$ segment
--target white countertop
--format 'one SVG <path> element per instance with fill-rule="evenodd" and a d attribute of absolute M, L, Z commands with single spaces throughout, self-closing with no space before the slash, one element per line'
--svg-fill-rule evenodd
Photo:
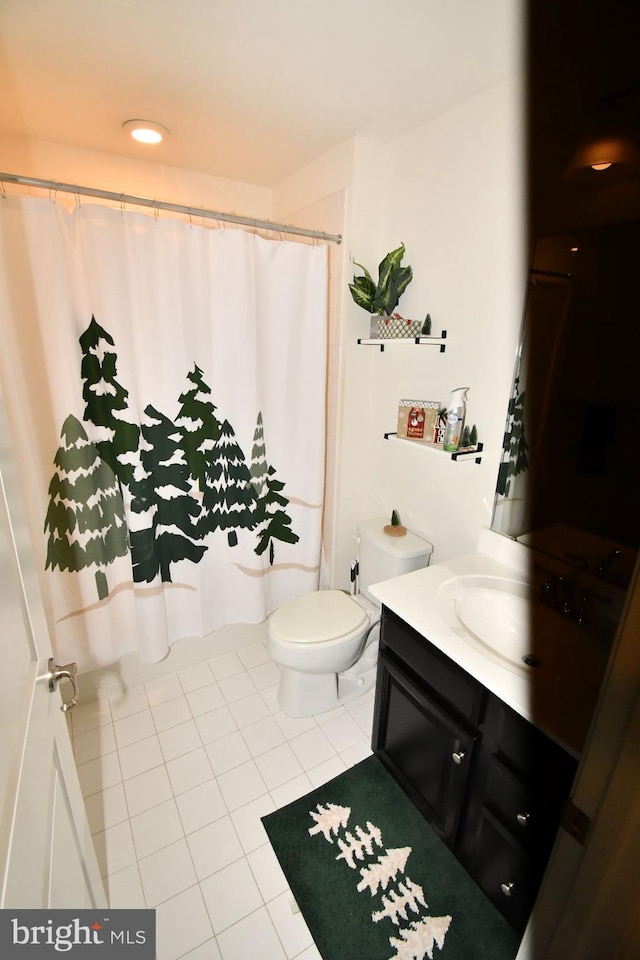
<path fill-rule="evenodd" d="M 526 583 L 530 554 L 526 548 L 510 542 L 508 547 L 497 542 L 497 551 L 491 539 L 483 536 L 479 546 L 490 551 L 466 555 L 369 586 L 370 593 L 513 709 L 532 722 L 575 756 L 581 751 L 595 701 L 605 660 L 589 648 L 569 674 L 569 679 L 547 678 L 526 667 L 518 668 L 499 657 L 486 652 L 467 638 L 464 629 L 451 614 L 443 600 L 446 584 L 456 578 L 473 575 Z M 568 624 L 573 641 L 582 635 L 574 625 Z M 512 551 L 512 547 L 519 547 L 519 552 Z"/>

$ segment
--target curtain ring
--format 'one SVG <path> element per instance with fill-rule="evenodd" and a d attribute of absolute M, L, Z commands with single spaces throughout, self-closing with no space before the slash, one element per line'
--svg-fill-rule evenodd
<path fill-rule="evenodd" d="M 125 203 L 124 194 L 121 194 L 120 203 L 120 205 L 121 215 L 124 216 L 125 210 Z"/>
<path fill-rule="evenodd" d="M 6 199 L 7 196 L 6 189 L 4 181 L 0 181 L 0 193 L 2 197 L 2 199 Z"/>
<path fill-rule="evenodd" d="M 159 219 L 159 212 L 156 200 L 154 198 L 153 203 L 153 205 L 154 217 L 157 222 Z"/>

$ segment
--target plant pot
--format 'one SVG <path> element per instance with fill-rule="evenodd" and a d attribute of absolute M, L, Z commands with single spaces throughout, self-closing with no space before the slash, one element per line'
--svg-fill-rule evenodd
<path fill-rule="evenodd" d="M 398 317 L 388 316 L 377 316 L 377 338 L 388 339 L 395 339 L 414 338 L 420 336 L 421 329 L 422 325 L 421 321 L 410 320 Z"/>

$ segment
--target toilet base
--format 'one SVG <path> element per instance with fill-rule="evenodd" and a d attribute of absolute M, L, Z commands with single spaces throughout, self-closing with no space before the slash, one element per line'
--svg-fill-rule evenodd
<path fill-rule="evenodd" d="M 283 712 L 293 718 L 301 718 L 324 713 L 359 697 L 370 690 L 375 685 L 377 670 L 377 642 L 369 646 L 362 657 L 353 666 L 339 674 L 309 674 L 282 667 L 278 692 L 278 703 Z"/>

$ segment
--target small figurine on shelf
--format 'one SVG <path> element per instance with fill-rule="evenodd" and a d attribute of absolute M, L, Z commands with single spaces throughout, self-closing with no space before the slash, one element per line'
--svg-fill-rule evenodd
<path fill-rule="evenodd" d="M 477 429 L 475 424 L 470 428 L 467 426 L 464 427 L 458 452 L 466 450 L 474 450 L 477 448 L 478 440 Z"/>
<path fill-rule="evenodd" d="M 421 330 L 421 336 L 430 336 L 432 328 L 432 321 L 429 313 L 427 313 L 426 317 L 423 323 Z"/>
<path fill-rule="evenodd" d="M 401 524 L 398 512 L 394 509 L 391 516 L 391 523 L 384 526 L 383 531 L 390 536 L 404 536 L 407 532 L 406 528 Z"/>

